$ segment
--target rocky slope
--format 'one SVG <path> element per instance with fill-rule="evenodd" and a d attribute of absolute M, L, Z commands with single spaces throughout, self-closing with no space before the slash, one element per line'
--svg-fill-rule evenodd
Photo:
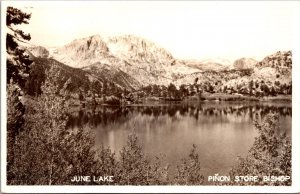
<path fill-rule="evenodd" d="M 137 37 L 129 35 L 117 37 L 109 37 L 103 38 L 99 35 L 95 35 L 90 37 L 75 40 L 63 47 L 53 50 L 50 56 L 59 61 L 72 67 L 79 68 L 89 69 L 88 66 L 93 66 L 94 69 L 98 68 L 100 72 L 103 66 L 108 67 L 117 71 L 126 73 L 133 80 L 135 80 L 140 83 L 132 85 L 132 88 L 136 88 L 139 85 L 160 84 L 165 86 L 174 80 L 191 73 L 200 72 L 200 69 L 189 67 L 173 58 L 173 57 L 169 52 L 150 41 Z"/>
<path fill-rule="evenodd" d="M 124 72 L 118 68 L 114 68 L 106 64 L 95 63 L 95 64 L 82 68 L 83 71 L 87 72 L 92 76 L 99 77 L 99 76 L 111 81 L 119 85 L 120 86 L 129 90 L 133 89 L 137 89 L 141 87 L 141 84 L 135 79 Z"/>
<path fill-rule="evenodd" d="M 116 74 L 115 77 L 109 77 L 113 73 L 100 73 L 96 76 L 88 71 L 85 71 L 79 68 L 74 68 L 66 65 L 54 59 L 43 54 L 46 50 L 44 47 L 34 48 L 35 49 L 30 48 L 27 50 L 33 63 L 31 64 L 30 75 L 27 81 L 25 91 L 28 94 L 34 96 L 41 94 L 41 86 L 48 75 L 47 76 L 47 72 L 51 67 L 55 67 L 57 70 L 57 75 L 59 80 L 59 84 L 58 89 L 64 92 L 68 92 L 72 97 L 78 98 L 78 95 L 81 94 L 85 97 L 92 94 L 92 93 L 97 94 L 100 96 L 104 94 L 107 95 L 112 95 L 120 94 L 125 88 L 130 87 L 121 81 L 120 82 L 120 78 L 122 78 L 122 74 Z M 34 57 L 33 53 L 36 55 Z"/>

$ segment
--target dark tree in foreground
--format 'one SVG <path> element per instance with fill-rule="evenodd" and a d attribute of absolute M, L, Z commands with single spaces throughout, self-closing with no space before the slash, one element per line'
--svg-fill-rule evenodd
<path fill-rule="evenodd" d="M 29 56 L 25 53 L 25 49 L 22 49 L 19 45 L 20 41 L 21 42 L 29 41 L 31 39 L 30 34 L 25 34 L 22 30 L 16 29 L 16 25 L 24 24 L 28 24 L 31 14 L 25 13 L 18 9 L 11 7 L 7 7 L 6 22 L 8 32 L 6 38 L 7 65 L 7 79 L 8 83 L 12 78 L 13 83 L 16 83 L 19 87 L 24 88 L 25 84 L 25 79 L 27 75 L 28 77 L 30 65 L 33 62 L 29 58 Z"/>
<path fill-rule="evenodd" d="M 29 72 L 29 66 L 31 62 L 26 54 L 25 56 L 24 50 L 19 47 L 18 42 L 26 40 L 30 40 L 30 34 L 24 34 L 24 32 L 15 28 L 15 26 L 23 23 L 28 24 L 28 20 L 30 19 L 30 14 L 24 13 L 18 9 L 12 7 L 8 7 L 6 14 L 6 23 L 8 32 L 6 39 L 7 65 L 7 149 L 7 168 L 8 180 L 13 179 L 12 166 L 15 161 L 14 153 L 16 141 L 19 134 L 23 129 L 24 121 L 24 116 L 25 108 L 20 99 L 21 94 L 22 95 L 21 91 L 25 84 L 25 74 Z"/>

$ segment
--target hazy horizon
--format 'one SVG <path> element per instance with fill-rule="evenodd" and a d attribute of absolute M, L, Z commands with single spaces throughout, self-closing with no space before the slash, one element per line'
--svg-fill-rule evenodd
<path fill-rule="evenodd" d="M 247 57 L 260 60 L 266 56 L 278 51 L 292 50 L 293 44 L 293 24 L 296 14 L 295 10 L 299 3 L 291 1 L 285 2 L 244 2 L 228 1 L 224 2 L 216 1 L 209 2 L 205 1 L 185 2 L 177 1 L 173 2 L 157 1 L 152 2 L 148 1 L 139 2 L 135 1 L 119 2 L 121 1 L 75 2 L 70 3 L 66 2 L 32 2 L 6 2 L 7 5 L 11 5 L 33 14 L 28 25 L 22 25 L 23 30 L 31 34 L 31 44 L 47 47 L 58 47 L 67 44 L 75 39 L 83 38 L 97 34 L 101 36 L 116 36 L 130 34 L 146 39 L 169 51 L 176 59 L 186 59 L 219 58 L 233 60 L 243 57 Z"/>

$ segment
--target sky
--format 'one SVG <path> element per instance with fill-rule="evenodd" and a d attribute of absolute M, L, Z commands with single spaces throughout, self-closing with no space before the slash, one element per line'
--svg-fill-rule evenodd
<path fill-rule="evenodd" d="M 154 42 L 172 53 L 173 57 L 185 59 L 198 59 L 219 57 L 232 60 L 243 57 L 251 57 L 259 60 L 266 56 L 280 50 L 291 50 L 293 46 L 293 26 L 299 15 L 300 2 L 294 1 L 209 1 L 124 1 L 96 1 L 86 2 L 82 1 L 68 2 L 61 2 L 57 1 L 45 3 L 33 1 L 29 2 L 9 2 L 14 6 L 20 8 L 24 11 L 32 13 L 30 24 L 22 26 L 23 31 L 31 33 L 32 38 L 30 43 L 47 47 L 62 46 L 77 38 L 82 38 L 97 34 L 104 36 L 114 36 L 128 34 L 132 34 Z"/>

